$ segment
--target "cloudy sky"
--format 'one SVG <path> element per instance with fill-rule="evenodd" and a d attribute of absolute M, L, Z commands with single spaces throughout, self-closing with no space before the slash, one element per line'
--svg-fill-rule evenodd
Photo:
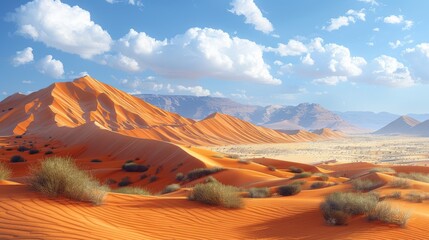
<path fill-rule="evenodd" d="M 86 74 L 130 93 L 148 93 L 227 97 L 243 103 L 265 105 L 273 104 L 294 105 L 303 102 L 319 103 L 332 110 L 346 111 L 350 110 L 387 111 L 399 114 L 410 113 L 428 113 L 429 91 L 429 16 L 427 12 L 429 1 L 375 0 L 297 0 L 285 1 L 263 0 L 95 0 L 88 1 L 68 0 L 41 0 L 25 1 L 0 1 L 1 27 L 0 62 L 0 100 L 15 92 L 30 93 L 57 81 L 68 81 Z"/>

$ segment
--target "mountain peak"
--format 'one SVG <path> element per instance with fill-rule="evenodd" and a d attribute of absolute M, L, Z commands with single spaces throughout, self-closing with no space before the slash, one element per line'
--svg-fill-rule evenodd
<path fill-rule="evenodd" d="M 408 116 L 403 115 L 405 116 L 401 116 L 384 127 L 375 132 L 375 134 L 410 134 L 410 132 L 409 132 L 412 128 L 420 123 L 421 122 L 417 120 Z"/>
<path fill-rule="evenodd" d="M 414 126 L 420 123 L 421 122 L 413 118 L 406 115 L 403 115 L 401 116 L 397 119 L 396 118 L 395 123 L 396 121 L 401 122 L 401 121 L 406 123 L 408 125 L 413 127 Z"/>

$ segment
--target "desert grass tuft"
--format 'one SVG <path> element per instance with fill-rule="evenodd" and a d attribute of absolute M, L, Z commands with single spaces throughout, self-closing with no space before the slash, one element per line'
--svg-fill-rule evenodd
<path fill-rule="evenodd" d="M 394 180 L 389 183 L 389 186 L 393 188 L 400 188 L 404 189 L 412 187 L 411 186 L 410 181 L 408 179 L 402 178 L 395 178 Z"/>
<path fill-rule="evenodd" d="M 399 172 L 398 177 L 403 178 L 405 178 L 418 181 L 429 183 L 429 176 L 428 174 L 416 173 L 400 173 Z"/>
<path fill-rule="evenodd" d="M 371 211 L 368 213 L 367 217 L 369 221 L 377 220 L 382 222 L 391 224 L 395 224 L 399 226 L 404 227 L 407 223 L 410 217 L 410 213 L 402 210 L 398 208 L 393 208 L 390 203 L 386 202 L 379 202 L 375 208 Z"/>
<path fill-rule="evenodd" d="M 293 184 L 289 184 L 281 186 L 278 187 L 277 192 L 280 195 L 285 196 L 289 196 L 299 194 L 297 193 L 301 192 L 301 184 L 291 183 Z"/>
<path fill-rule="evenodd" d="M 107 187 L 103 186 L 88 173 L 79 169 L 74 162 L 74 160 L 68 157 L 52 157 L 44 160 L 37 166 L 30 169 L 31 175 L 28 179 L 28 184 L 32 189 L 50 197 L 64 196 L 65 197 L 74 200 L 91 202 L 97 205 L 101 204 L 106 193 Z"/>
<path fill-rule="evenodd" d="M 178 184 L 171 184 L 167 186 L 161 191 L 161 194 L 164 194 L 174 192 L 180 189 L 182 187 Z"/>
<path fill-rule="evenodd" d="M 112 190 L 112 192 L 126 194 L 144 195 L 152 195 L 149 191 L 143 188 L 127 186 L 126 187 L 122 187 Z"/>
<path fill-rule="evenodd" d="M 236 187 L 224 185 L 218 182 L 210 182 L 208 183 L 202 183 L 195 185 L 195 186 L 188 197 L 188 199 L 194 201 L 198 201 L 210 205 L 222 206 L 228 208 L 241 208 L 245 205 L 242 199 L 238 194 L 238 190 Z"/>
<path fill-rule="evenodd" d="M 4 180 L 8 179 L 11 175 L 11 171 L 9 167 L 5 163 L 1 162 L 0 163 L 0 180 Z"/>
<path fill-rule="evenodd" d="M 396 171 L 394 169 L 386 167 L 375 167 L 377 168 L 373 168 L 368 171 L 371 173 L 375 172 L 386 173 L 396 173 Z"/>
<path fill-rule="evenodd" d="M 355 179 L 350 182 L 355 190 L 361 192 L 366 191 L 370 191 L 381 186 L 383 184 L 379 181 L 375 181 L 367 179 Z"/>
<path fill-rule="evenodd" d="M 271 193 L 269 188 L 265 187 L 262 187 L 258 188 L 252 188 L 248 189 L 248 196 L 251 198 L 267 198 L 271 196 Z"/>

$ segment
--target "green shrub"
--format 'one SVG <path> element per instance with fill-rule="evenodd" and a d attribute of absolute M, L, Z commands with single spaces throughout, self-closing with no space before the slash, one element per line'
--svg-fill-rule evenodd
<path fill-rule="evenodd" d="M 288 168 L 290 169 L 289 170 L 293 173 L 301 173 L 305 171 L 301 168 L 296 167 L 292 166 Z"/>
<path fill-rule="evenodd" d="M 30 150 L 30 148 L 23 146 L 19 146 L 17 149 L 17 151 L 22 152 L 24 152 Z"/>
<path fill-rule="evenodd" d="M 368 171 L 371 173 L 375 172 L 388 173 L 396 173 L 396 171 L 394 169 L 386 167 L 376 167 L 378 168 L 373 168 Z"/>
<path fill-rule="evenodd" d="M 350 182 L 355 190 L 358 191 L 369 191 L 381 186 L 383 184 L 380 182 L 367 179 L 355 179 Z"/>
<path fill-rule="evenodd" d="M 404 178 L 396 178 L 388 184 L 390 185 L 388 186 L 395 188 L 401 188 L 405 189 L 406 188 L 410 188 L 411 186 L 410 181 Z"/>
<path fill-rule="evenodd" d="M 195 169 L 189 172 L 188 173 L 186 176 L 186 180 L 191 181 L 195 180 L 199 178 L 204 177 L 217 172 L 224 170 L 223 168 L 218 167 L 214 167 L 212 168 L 201 168 Z"/>
<path fill-rule="evenodd" d="M 248 193 L 250 198 L 266 198 L 271 196 L 271 193 L 269 188 L 265 187 L 262 187 L 258 188 L 252 188 L 248 189 Z"/>
<path fill-rule="evenodd" d="M 11 171 L 10 169 L 5 163 L 1 162 L 0 163 L 0 180 L 4 180 L 8 179 L 11 175 Z"/>
<path fill-rule="evenodd" d="M 174 192 L 180 189 L 182 187 L 178 184 L 171 184 L 167 186 L 162 190 L 161 194 L 164 194 Z"/>
<path fill-rule="evenodd" d="M 301 173 L 296 173 L 293 178 L 296 179 L 303 178 L 307 178 L 312 176 L 312 173 L 310 172 L 303 172 Z"/>
<path fill-rule="evenodd" d="M 30 155 L 37 154 L 40 152 L 39 150 L 35 149 L 30 149 L 29 152 Z"/>
<path fill-rule="evenodd" d="M 106 193 L 106 187 L 102 185 L 87 173 L 79 169 L 71 158 L 56 157 L 52 157 L 46 159 L 40 163 L 40 165 L 31 169 L 31 175 L 28 180 L 30 187 L 35 190 L 50 197 L 63 196 L 73 200 L 84 201 L 88 201 L 97 204 L 101 204 Z"/>
<path fill-rule="evenodd" d="M 379 202 L 375 208 L 371 211 L 368 214 L 368 220 L 372 221 L 374 220 L 378 220 L 385 223 L 394 224 L 404 227 L 408 221 L 410 214 L 409 212 L 405 212 L 398 208 L 394 208 L 389 204 L 391 203 L 383 202 Z"/>
<path fill-rule="evenodd" d="M 267 168 L 271 171 L 276 171 L 276 167 L 271 165 L 270 164 Z"/>
<path fill-rule="evenodd" d="M 429 176 L 428 174 L 416 173 L 400 173 L 399 172 L 398 177 L 403 178 L 411 179 L 414 180 L 429 183 Z"/>
<path fill-rule="evenodd" d="M 320 206 L 324 218 L 327 223 L 334 225 L 344 225 L 347 223 L 347 219 L 351 216 L 363 214 L 367 214 L 373 210 L 376 206 L 378 202 L 378 198 L 371 194 L 343 192 L 334 192 L 326 197 L 324 202 Z"/>
<path fill-rule="evenodd" d="M 279 186 L 277 190 L 277 193 L 280 195 L 285 196 L 289 196 L 297 194 L 301 191 L 301 185 L 299 184 L 289 184 L 287 185 Z"/>
<path fill-rule="evenodd" d="M 133 162 L 127 162 L 122 166 L 122 170 L 126 171 L 127 172 L 146 172 L 149 168 L 150 167 L 141 164 L 137 164 Z"/>
<path fill-rule="evenodd" d="M 326 183 L 322 181 L 317 181 L 319 182 L 315 182 L 311 184 L 310 188 L 312 189 L 316 189 L 321 188 L 326 186 Z"/>
<path fill-rule="evenodd" d="M 118 182 L 118 186 L 120 187 L 124 187 L 130 185 L 132 183 L 129 177 L 128 176 L 123 178 L 122 178 L 120 182 Z"/>
<path fill-rule="evenodd" d="M 307 182 L 303 180 L 298 180 L 291 183 L 292 184 L 296 184 L 303 185 Z"/>
<path fill-rule="evenodd" d="M 158 180 L 158 177 L 155 175 L 151 176 L 149 179 L 149 183 L 150 183 L 154 182 Z"/>
<path fill-rule="evenodd" d="M 318 177 L 319 180 L 324 181 L 328 181 L 329 179 L 329 175 L 328 175 L 324 173 L 315 173 L 314 176 Z"/>
<path fill-rule="evenodd" d="M 143 188 L 127 186 L 126 187 L 122 187 L 112 190 L 112 192 L 126 194 L 144 195 L 153 195 L 150 192 Z"/>
<path fill-rule="evenodd" d="M 10 158 L 10 162 L 15 163 L 19 162 L 23 162 L 27 161 L 21 156 L 19 155 L 15 155 Z"/>
<path fill-rule="evenodd" d="M 176 181 L 178 181 L 180 182 L 184 180 L 185 176 L 183 173 L 180 172 L 176 174 L 176 179 L 175 177 Z"/>
<path fill-rule="evenodd" d="M 240 208 L 244 206 L 244 202 L 237 192 L 238 190 L 236 187 L 224 185 L 218 182 L 212 182 L 208 183 L 196 184 L 192 191 L 188 197 L 189 200 L 198 201 L 209 205 L 213 205 L 222 206 L 228 208 Z"/>

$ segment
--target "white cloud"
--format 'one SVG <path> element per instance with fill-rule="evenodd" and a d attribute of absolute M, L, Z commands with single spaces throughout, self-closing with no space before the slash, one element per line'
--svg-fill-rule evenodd
<path fill-rule="evenodd" d="M 33 61 L 34 60 L 33 49 L 30 47 L 28 47 L 20 51 L 17 51 L 15 56 L 12 61 L 13 66 L 17 67 L 17 66 L 25 64 Z"/>
<path fill-rule="evenodd" d="M 379 32 L 380 30 L 380 28 L 373 28 L 374 33 L 375 32 Z"/>
<path fill-rule="evenodd" d="M 407 30 L 411 28 L 413 26 L 414 22 L 411 20 L 405 20 L 404 23 L 405 24 L 403 28 L 403 30 Z"/>
<path fill-rule="evenodd" d="M 274 65 L 281 66 L 285 64 L 281 61 L 277 60 L 276 60 L 272 63 L 274 63 Z"/>
<path fill-rule="evenodd" d="M 374 42 L 367 42 L 367 45 L 372 47 L 373 45 L 374 47 Z"/>
<path fill-rule="evenodd" d="M 53 59 L 52 55 L 48 55 L 38 61 L 37 66 L 38 71 L 44 74 L 56 79 L 61 78 L 63 77 L 64 71 L 63 65 L 61 61 L 54 59 Z"/>
<path fill-rule="evenodd" d="M 375 0 L 358 0 L 359 2 L 363 2 L 368 3 L 372 5 L 375 5 L 376 6 L 380 4 Z"/>
<path fill-rule="evenodd" d="M 400 62 L 395 58 L 385 55 L 381 55 L 373 60 L 368 66 L 366 73 L 359 78 L 371 84 L 381 85 L 398 88 L 404 87 L 408 87 L 412 86 L 416 84 L 416 80 L 412 77 L 410 72 L 408 68 L 404 64 Z"/>
<path fill-rule="evenodd" d="M 131 29 L 129 33 L 117 41 L 114 49 L 117 53 L 114 55 L 107 55 L 105 58 L 105 63 L 129 71 L 141 71 L 149 69 L 164 77 L 190 79 L 196 79 L 209 77 L 219 79 L 241 81 L 250 81 L 260 83 L 277 85 L 282 83 L 280 80 L 273 77 L 269 72 L 270 66 L 264 62 L 263 55 L 263 48 L 254 42 L 236 37 L 232 37 L 227 33 L 220 30 L 208 28 L 191 28 L 181 35 L 177 35 L 169 40 L 157 40 L 144 33 L 139 33 Z M 127 62 L 131 64 L 131 68 L 126 66 Z"/>
<path fill-rule="evenodd" d="M 33 82 L 29 80 L 23 80 L 22 83 L 25 84 L 30 84 Z"/>
<path fill-rule="evenodd" d="M 216 97 L 222 97 L 222 98 L 226 96 L 222 93 L 217 91 L 212 94 L 211 95 L 211 96 Z"/>
<path fill-rule="evenodd" d="M 303 64 L 310 65 L 314 65 L 314 60 L 312 59 L 310 54 L 308 52 L 307 55 L 301 60 Z"/>
<path fill-rule="evenodd" d="M 230 94 L 231 97 L 239 99 L 248 100 L 252 98 L 252 97 L 247 96 L 247 94 L 246 90 L 237 90 L 237 92 L 235 93 Z"/>
<path fill-rule="evenodd" d="M 340 16 L 336 18 L 331 18 L 328 26 L 323 27 L 323 29 L 330 32 L 338 29 L 344 26 L 348 26 L 351 23 L 355 23 L 357 19 L 358 20 L 365 21 L 365 12 L 364 14 L 365 9 L 361 9 L 360 11 L 353 10 L 351 9 L 346 12 L 346 16 Z"/>
<path fill-rule="evenodd" d="M 268 48 L 265 50 L 278 53 L 281 56 L 298 56 L 303 54 L 307 52 L 308 51 L 306 46 L 301 42 L 296 40 L 290 39 L 287 44 L 285 44 L 279 43 L 277 48 Z"/>
<path fill-rule="evenodd" d="M 202 88 L 204 87 L 198 86 L 186 87 L 178 84 L 177 89 L 179 92 L 190 93 L 196 96 L 208 96 L 210 95 L 210 91 L 207 89 Z"/>
<path fill-rule="evenodd" d="M 391 24 L 399 24 L 403 22 L 404 21 L 404 17 L 401 15 L 391 15 L 389 16 L 384 18 L 384 23 Z"/>
<path fill-rule="evenodd" d="M 70 53 L 77 54 L 86 59 L 91 58 L 96 55 L 101 54 L 110 50 L 110 46 L 112 41 L 110 35 L 98 25 L 92 21 L 89 12 L 77 6 L 72 7 L 59 1 L 51 0 L 34 0 L 16 9 L 15 12 L 8 16 L 8 20 L 15 22 L 18 26 L 18 33 L 26 37 L 31 38 L 36 41 L 42 42 L 48 46 Z"/>
<path fill-rule="evenodd" d="M 229 11 L 239 16 L 242 15 L 245 17 L 245 23 L 254 25 L 255 29 L 262 32 L 267 34 L 273 31 L 274 30 L 272 25 L 270 21 L 262 15 L 262 13 L 258 7 L 256 5 L 253 0 L 233 0 L 231 3 L 232 9 L 230 10 Z"/>
<path fill-rule="evenodd" d="M 413 74 L 420 82 L 425 83 L 429 83 L 429 68 L 428 70 L 429 62 L 429 43 L 419 43 L 421 44 L 417 44 L 414 48 L 407 48 L 404 52 L 404 57 L 407 61 L 409 63 L 410 69 Z"/>
<path fill-rule="evenodd" d="M 313 83 L 319 84 L 332 85 L 336 85 L 341 82 L 344 82 L 348 80 L 346 76 L 328 76 L 330 77 L 326 77 L 313 80 Z"/>
<path fill-rule="evenodd" d="M 402 46 L 402 44 L 400 40 L 396 40 L 395 42 L 389 42 L 389 46 L 393 49 L 395 49 L 399 47 L 400 46 Z"/>

